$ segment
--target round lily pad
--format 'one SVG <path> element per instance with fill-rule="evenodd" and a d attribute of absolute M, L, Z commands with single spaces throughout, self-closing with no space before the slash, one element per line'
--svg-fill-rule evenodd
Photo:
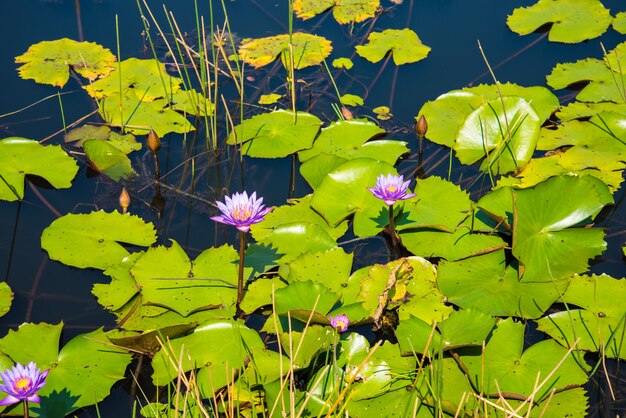
<path fill-rule="evenodd" d="M 356 51 L 360 56 L 370 61 L 375 63 L 383 59 L 386 54 L 391 51 L 396 65 L 399 65 L 416 62 L 426 58 L 431 49 L 423 44 L 415 32 L 410 29 L 407 28 L 399 30 L 393 29 L 388 29 L 381 32 L 372 32 L 368 37 L 368 44 L 357 46 Z"/>

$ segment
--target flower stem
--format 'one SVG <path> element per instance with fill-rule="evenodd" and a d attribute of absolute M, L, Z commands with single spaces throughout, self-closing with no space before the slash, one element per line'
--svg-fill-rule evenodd
<path fill-rule="evenodd" d="M 245 232 L 240 231 L 240 237 L 239 260 L 239 269 L 237 291 L 237 297 L 236 308 L 238 317 L 241 314 L 240 305 L 243 298 L 243 284 L 244 268 L 245 246 Z"/>
<path fill-rule="evenodd" d="M 28 402 L 27 400 L 23 400 L 24 406 L 24 418 L 29 418 L 29 411 Z"/>
<path fill-rule="evenodd" d="M 388 207 L 389 211 L 389 219 L 388 232 L 390 236 L 392 241 L 392 244 L 395 248 L 400 242 L 400 240 L 398 235 L 395 229 L 394 222 L 393 205 L 389 205 Z"/>

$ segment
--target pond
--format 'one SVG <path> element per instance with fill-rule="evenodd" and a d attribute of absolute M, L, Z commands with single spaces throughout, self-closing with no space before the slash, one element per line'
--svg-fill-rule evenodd
<path fill-rule="evenodd" d="M 324 2 L 296 2 L 292 18 L 287 0 L 171 1 L 25 0 L 0 4 L 5 40 L 0 57 L 4 94 L 0 106 L 2 138 L 20 137 L 62 147 L 79 165 L 70 185 L 55 188 L 47 175 L 25 177 L 23 198 L 0 201 L 0 273 L 14 295 L 0 321 L 0 368 L 33 360 L 52 371 L 42 393 L 41 415 L 77 411 L 79 416 L 126 416 L 150 402 L 168 400 L 166 385 L 179 375 L 167 362 L 189 348 L 181 376 L 197 377 L 207 415 L 215 399 L 224 399 L 222 415 L 279 414 L 293 394 L 293 408 L 315 415 L 348 410 L 350 416 L 500 416 L 507 401 L 523 417 L 531 404 L 536 415 L 545 407 L 547 416 L 615 416 L 626 411 L 626 389 L 619 362 L 626 357 L 625 217 L 623 178 L 626 133 L 625 46 L 626 36 L 613 29 L 574 43 L 549 42 L 549 24 L 522 37 L 507 26 L 507 17 L 536 1 L 381 1 L 372 17 L 343 25 L 336 21 L 352 2 L 328 2 L 334 9 L 304 20 L 302 8 Z M 92 42 L 110 50 L 126 67 L 110 63 L 113 81 L 106 87 L 73 72 L 62 88 L 18 76 L 16 59 L 36 43 L 64 38 Z M 181 90 L 206 89 L 212 102 L 203 109 L 161 109 L 189 122 L 188 132 L 174 134 L 165 126 L 156 154 L 147 145 L 146 119 L 156 128 L 159 111 L 138 122 L 143 103 L 172 99 L 179 82 L 155 70 L 154 58 L 165 64 L 168 74 L 185 80 Z M 326 60 L 301 69 L 271 55 L 263 66 L 250 60 L 262 47 L 249 47 L 248 59 L 240 47 L 253 39 L 282 35 L 287 46 L 290 32 L 311 34 L 332 41 L 332 52 L 314 48 Z M 241 191 L 255 192 L 272 211 L 247 234 L 210 218 L 220 215 L 215 203 Z M 102 142 L 73 129 L 86 125 L 137 134 L 120 166 L 104 169 L 110 150 L 93 149 L 113 140 L 108 129 Z M 402 174 L 416 195 L 387 206 L 369 191 L 380 174 Z M 387 29 L 398 30 L 399 44 L 374 63 L 361 48 Z M 110 119 L 122 84 L 139 95 L 127 101 L 125 124 Z M 419 36 L 422 59 L 399 66 L 395 61 L 412 41 L 405 27 Z M 141 345 L 135 335 L 155 329 L 172 338 L 172 357 L 150 337 Z M 246 248 L 247 292 L 238 291 L 240 248 Z M 130 195 L 129 216 L 116 218 L 123 189 Z M 196 417 L 204 413 L 193 395 L 181 401 Z M 494 164 L 479 139 L 494 134 Z M 603 0 L 612 17 L 625 8 L 620 0 Z M 43 166 L 63 174 L 65 161 L 43 159 Z M 419 139 L 415 120 L 424 114 L 429 128 Z M 332 321 L 345 313 L 351 322 L 347 331 Z M 581 61 L 593 62 L 556 71 L 556 65 Z M 305 51 L 321 38 L 299 39 Z M 353 68 L 341 68 L 337 58 L 349 58 Z M 585 33 L 584 21 L 569 34 Z M 206 63 L 194 53 L 208 49 Z M 168 405 L 151 405 L 166 416 Z M 22 415 L 20 406 L 6 411 Z"/>

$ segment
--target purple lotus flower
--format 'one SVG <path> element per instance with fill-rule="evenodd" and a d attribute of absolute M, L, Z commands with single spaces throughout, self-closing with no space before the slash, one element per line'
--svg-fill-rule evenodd
<path fill-rule="evenodd" d="M 0 390 L 9 395 L 0 401 L 0 406 L 4 406 L 20 402 L 25 400 L 31 402 L 40 403 L 40 398 L 36 393 L 46 384 L 45 380 L 50 370 L 42 372 L 36 368 L 36 364 L 31 361 L 27 366 L 23 366 L 19 363 L 4 372 L 0 374 L 2 381 L 0 385 Z"/>
<path fill-rule="evenodd" d="M 373 188 L 368 188 L 374 195 L 375 197 L 384 201 L 386 205 L 390 206 L 399 200 L 405 200 L 417 196 L 412 193 L 407 193 L 410 180 L 408 180 L 405 183 L 402 175 L 395 176 L 389 173 L 387 176 L 381 175 L 377 178 L 376 186 Z"/>
<path fill-rule="evenodd" d="M 273 208 L 265 208 L 263 204 L 263 198 L 256 199 L 256 191 L 249 198 L 245 191 L 242 193 L 234 193 L 231 197 L 225 196 L 225 203 L 217 201 L 216 203 L 222 214 L 218 216 L 211 217 L 212 220 L 222 223 L 235 226 L 239 230 L 243 232 L 248 232 L 251 225 L 263 221 L 266 214 L 270 212 Z"/>
<path fill-rule="evenodd" d="M 330 325 L 335 329 L 340 332 L 345 332 L 348 328 L 350 321 L 346 314 L 341 314 L 334 317 L 330 316 L 329 317 Z"/>

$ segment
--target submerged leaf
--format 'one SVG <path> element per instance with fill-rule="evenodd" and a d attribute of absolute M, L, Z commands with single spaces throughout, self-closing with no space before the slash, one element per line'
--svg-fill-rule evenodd
<path fill-rule="evenodd" d="M 521 35 L 529 34 L 546 24 L 551 24 L 549 40 L 554 42 L 575 43 L 595 38 L 603 34 L 611 24 L 612 18 L 609 10 L 605 8 L 599 0 L 540 0 L 531 7 L 521 7 L 514 10 L 507 20 L 507 24 L 511 30 Z"/>
<path fill-rule="evenodd" d="M 24 195 L 24 179 L 27 174 L 41 177 L 47 180 L 54 188 L 67 188 L 71 186 L 71 182 L 78 171 L 78 167 L 74 160 L 65 153 L 60 146 L 44 146 L 33 140 L 15 137 L 0 139 L 0 200 L 14 201 L 22 199 Z"/>
<path fill-rule="evenodd" d="M 63 87 L 69 79 L 70 69 L 91 81 L 106 76 L 114 69 L 115 57 L 109 50 L 95 43 L 85 42 L 79 42 L 66 38 L 53 41 L 44 41 L 30 46 L 27 52 L 15 58 L 15 62 L 22 65 L 18 70 L 20 76 L 24 79 L 32 79 L 39 83 L 50 84 L 54 86 Z"/>
<path fill-rule="evenodd" d="M 83 147 L 87 156 L 94 167 L 100 172 L 105 174 L 113 180 L 116 181 L 129 178 L 135 172 L 132 168 L 130 160 L 127 155 L 109 142 L 95 139 L 91 139 L 83 142 Z"/>
<path fill-rule="evenodd" d="M 293 60 L 295 69 L 301 69 L 309 66 L 318 65 L 329 56 L 332 49 L 331 42 L 324 38 L 319 36 L 303 33 L 295 33 L 291 36 L 292 48 L 290 48 L 290 36 L 287 34 L 255 39 L 244 39 L 239 49 L 239 54 L 244 62 L 257 68 L 264 66 L 272 62 L 280 55 L 282 61 L 286 68 L 290 67 L 290 55 L 289 51 L 293 50 Z"/>
<path fill-rule="evenodd" d="M 390 51 L 392 51 L 394 63 L 399 65 L 416 62 L 426 58 L 431 48 L 422 44 L 416 33 L 410 29 L 406 28 L 401 30 L 391 29 L 384 30 L 383 32 L 374 32 L 369 35 L 367 44 L 357 46 L 356 51 L 362 57 L 374 63 L 380 61 Z"/>

